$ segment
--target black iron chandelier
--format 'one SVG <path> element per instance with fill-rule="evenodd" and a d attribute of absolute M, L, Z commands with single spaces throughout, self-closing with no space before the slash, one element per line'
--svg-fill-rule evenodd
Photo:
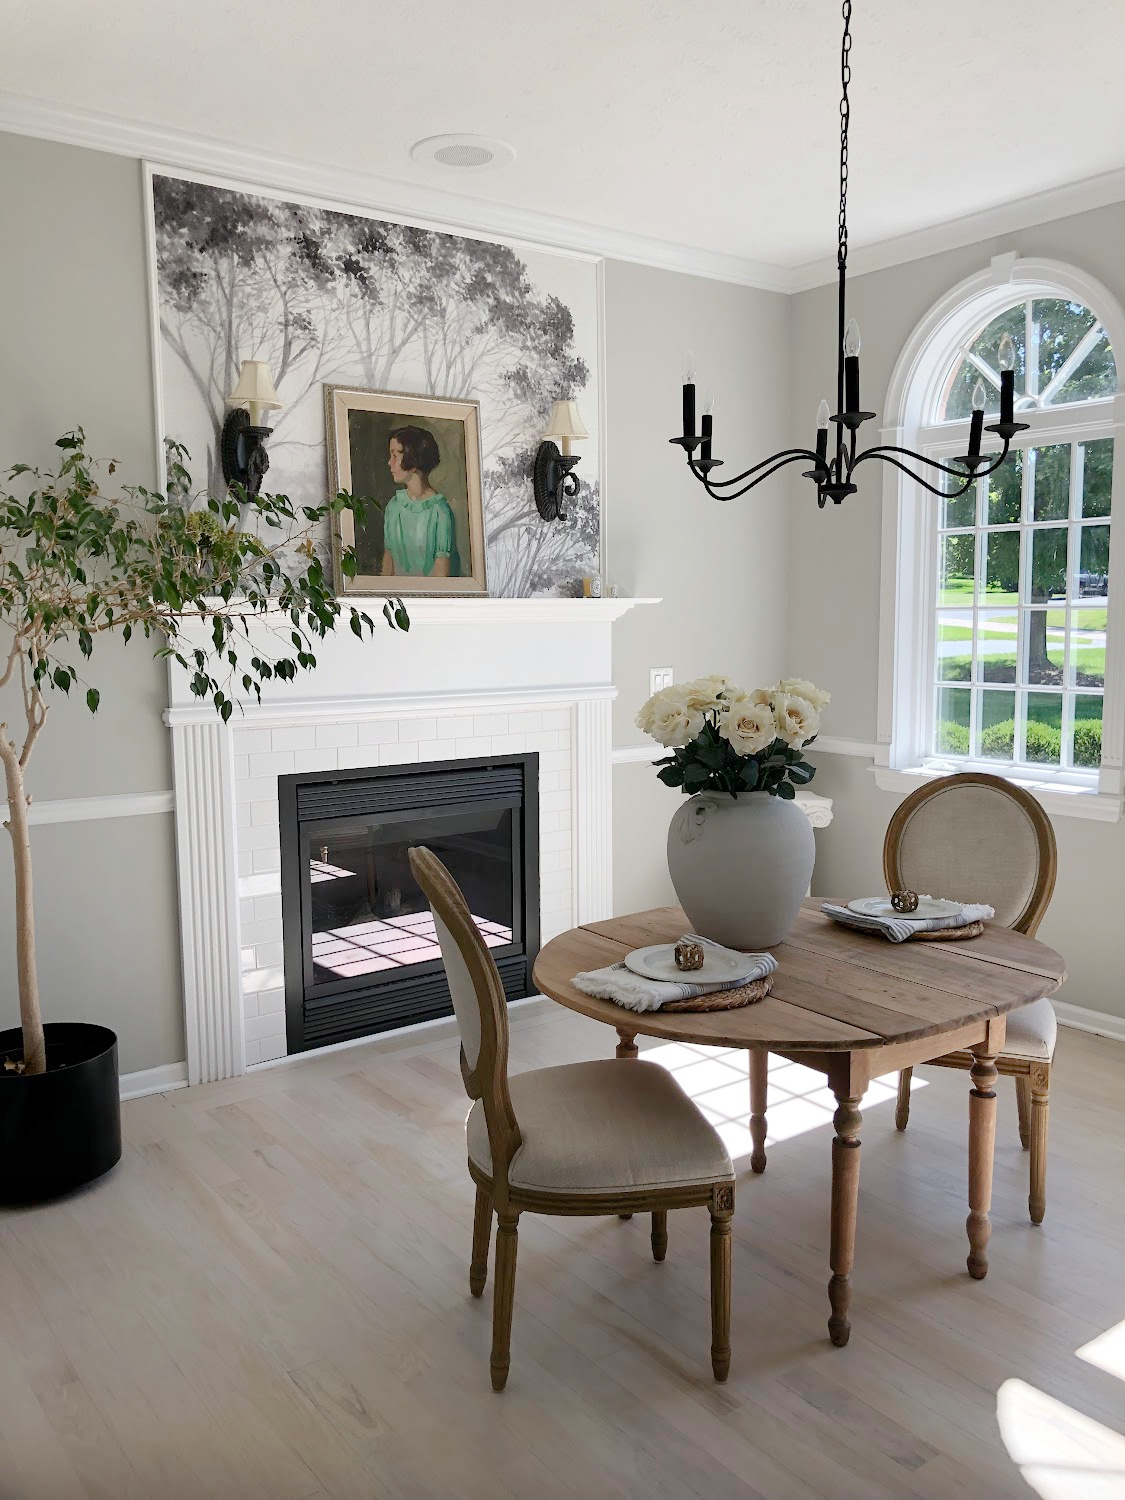
<path fill-rule="evenodd" d="M 897 467 L 930 492 L 952 498 L 965 494 L 979 477 L 993 474 L 1006 459 L 1013 436 L 1029 425 L 1013 420 L 1015 347 L 1007 336 L 1000 346 L 1000 419 L 984 429 L 985 388 L 979 380 L 973 394 L 968 452 L 948 464 L 896 445 L 877 445 L 857 452 L 857 429 L 877 414 L 860 409 L 859 353 L 861 340 L 856 322 L 846 316 L 847 213 L 849 101 L 852 0 L 842 0 L 843 33 L 841 53 L 840 150 L 838 242 L 839 320 L 837 355 L 837 411 L 831 414 L 826 400 L 819 404 L 815 450 L 800 448 L 783 449 L 728 480 L 711 479 L 711 473 L 723 463 L 712 456 L 713 416 L 706 408 L 701 415 L 700 431 L 696 433 L 696 393 L 694 367 L 690 353 L 685 364 L 683 392 L 683 434 L 669 440 L 684 449 L 689 469 L 711 497 L 723 501 L 738 498 L 791 463 L 804 462 L 811 465 L 804 474 L 816 483 L 818 505 L 823 508 L 830 497 L 836 505 L 859 489 L 852 478 L 859 465 L 876 457 Z M 982 431 L 996 434 L 1003 444 L 999 454 L 981 455 Z M 904 460 L 945 477 L 944 486 L 930 482 Z M 836 426 L 835 454 L 828 457 L 829 424 Z"/>

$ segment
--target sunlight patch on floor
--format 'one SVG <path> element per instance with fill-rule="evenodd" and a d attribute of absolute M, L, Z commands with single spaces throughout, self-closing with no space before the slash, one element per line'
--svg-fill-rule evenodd
<path fill-rule="evenodd" d="M 1076 1356 L 1125 1381 L 1125 1321 L 1122 1321 L 1076 1350 Z"/>
<path fill-rule="evenodd" d="M 643 1051 L 644 1060 L 659 1063 L 670 1070 L 707 1119 L 716 1127 L 733 1160 L 750 1155 L 752 1146 L 748 1125 L 749 1109 L 748 1054 L 745 1049 L 722 1049 L 678 1043 L 663 1043 Z M 814 1129 L 831 1125 L 837 1103 L 822 1073 L 771 1054 L 767 1103 L 767 1148 Z M 862 1109 L 896 1098 L 897 1073 L 872 1082 L 864 1098 Z M 912 1080 L 912 1090 L 926 1086 L 916 1073 Z"/>
<path fill-rule="evenodd" d="M 1040 1500 L 1120 1500 L 1125 1491 L 1125 1438 L 1021 1380 L 1009 1379 L 1002 1384 L 997 1395 L 997 1416 L 1002 1437 L 1009 1454 Z"/>

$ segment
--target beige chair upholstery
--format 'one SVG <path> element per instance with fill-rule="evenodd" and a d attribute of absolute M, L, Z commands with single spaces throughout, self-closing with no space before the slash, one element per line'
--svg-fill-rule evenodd
<path fill-rule="evenodd" d="M 888 827 L 884 843 L 884 872 L 889 890 L 903 889 L 994 906 L 998 923 L 1033 936 L 1050 902 L 1056 875 L 1056 845 L 1049 817 L 1028 792 L 995 775 L 972 772 L 946 777 L 919 788 L 900 805 Z M 997 1060 L 997 1072 L 1015 1077 L 1021 1141 L 1031 1151 L 1029 1209 L 1033 1223 L 1041 1222 L 1045 1212 L 1045 1183 L 1050 1073 L 1058 1026 L 1049 998 L 1008 1013 L 1005 1044 Z M 899 1130 L 909 1123 L 911 1068 L 900 1073 L 896 1121 Z M 972 1054 L 962 1051 L 934 1060 L 940 1066 L 971 1068 Z"/>
<path fill-rule="evenodd" d="M 706 1205 L 710 1213 L 712 1368 L 716 1380 L 726 1380 L 729 1369 L 731 1231 L 736 1175 L 721 1139 L 666 1069 L 636 1060 L 595 1061 L 536 1070 L 507 1077 L 509 1036 L 506 1000 L 499 974 L 457 884 L 431 850 L 414 847 L 409 854 L 412 871 L 431 906 L 461 1037 L 461 1072 L 472 1105 L 466 1123 L 468 1167 L 477 1188 L 469 1291 L 479 1297 L 484 1290 L 493 1217 L 497 1223 L 491 1373 L 494 1389 L 503 1390 L 508 1376 L 519 1216 L 523 1213 L 652 1215 L 651 1243 L 654 1260 L 665 1259 L 668 1209 Z"/>
<path fill-rule="evenodd" d="M 511 1076 L 508 1083 L 522 1142 L 507 1168 L 509 1186 L 536 1192 L 586 1195 L 601 1193 L 625 1194 L 735 1180 L 731 1159 L 719 1136 L 667 1070 L 655 1063 L 602 1060 L 548 1068 Z M 467 1142 L 470 1161 L 486 1176 L 493 1174 L 483 1107 L 478 1100 L 467 1117 Z"/>

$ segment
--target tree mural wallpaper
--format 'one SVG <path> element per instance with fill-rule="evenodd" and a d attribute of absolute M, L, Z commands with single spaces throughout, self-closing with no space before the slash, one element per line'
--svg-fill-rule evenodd
<path fill-rule="evenodd" d="M 156 174 L 152 175 L 164 433 L 187 447 L 213 494 L 223 492 L 218 438 L 242 358 L 266 359 L 284 405 L 272 423 L 270 486 L 300 504 L 323 504 L 327 485 L 322 386 L 344 382 L 381 391 L 479 400 L 489 593 L 500 596 L 578 593 L 581 577 L 599 572 L 600 542 L 596 267 L 591 261 L 447 234 Z M 543 523 L 535 508 L 530 479 L 532 460 L 554 398 L 579 398 L 591 439 L 583 448 L 580 494 L 567 506 L 568 523 Z"/>

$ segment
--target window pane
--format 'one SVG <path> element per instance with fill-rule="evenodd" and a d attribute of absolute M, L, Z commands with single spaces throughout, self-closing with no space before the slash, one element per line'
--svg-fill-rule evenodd
<path fill-rule="evenodd" d="M 1009 761 L 1013 759 L 1015 724 L 1015 691 L 982 691 L 979 712 L 980 736 L 980 753 L 982 757 Z"/>
<path fill-rule="evenodd" d="M 1069 682 L 1073 687 L 1104 687 L 1106 643 L 1106 623 L 1107 613 L 1105 609 L 1076 608 L 1072 611 L 1069 636 L 1070 654 Z"/>
<path fill-rule="evenodd" d="M 1032 685 L 1061 686 L 1063 681 L 1065 633 L 1065 611 L 1030 610 L 1024 613 L 1026 640 L 1027 681 Z"/>
<path fill-rule="evenodd" d="M 1087 356 L 1063 384 L 1053 398 L 1052 404 L 1072 403 L 1111 396 L 1117 391 L 1117 379 L 1114 359 L 1108 338 L 1104 333 Z"/>
<path fill-rule="evenodd" d="M 971 611 L 942 612 L 939 618 L 937 640 L 937 677 L 939 681 L 948 682 L 968 681 L 971 673 L 973 618 Z"/>
<path fill-rule="evenodd" d="M 944 754 L 969 755 L 969 740 L 971 697 L 971 689 L 942 687 L 938 691 L 935 736 L 935 752 Z"/>
<path fill-rule="evenodd" d="M 1100 695 L 1083 695 L 1076 698 L 1074 709 L 1074 721 L 1071 744 L 1072 762 L 1075 767 L 1098 767 L 1101 762 L 1101 746 L 1103 701 Z"/>
<path fill-rule="evenodd" d="M 1096 322 L 1094 314 L 1078 303 L 1062 299 L 1035 299 L 1032 310 L 1033 321 L 1038 327 L 1039 367 L 1039 392 L 1044 392 L 1054 376 Z"/>
<path fill-rule="evenodd" d="M 1016 348 L 1015 390 L 1018 395 L 1026 389 L 1024 370 L 1026 327 L 1025 302 L 1007 310 L 991 322 L 971 343 L 969 352 L 975 355 L 996 374 L 996 382 L 983 377 L 980 367 L 968 358 L 963 359 L 949 388 L 949 394 L 939 420 L 968 419 L 972 410 L 972 396 L 977 380 L 983 378 L 987 395 L 986 412 L 993 415 L 999 414 L 998 347 L 1004 332 L 1009 333 Z"/>
<path fill-rule="evenodd" d="M 1110 535 L 1110 527 L 1106 524 L 1082 526 L 1074 594 L 1080 599 L 1103 599 L 1107 596 Z"/>
<path fill-rule="evenodd" d="M 941 503 L 941 515 L 940 526 L 944 529 L 976 525 L 976 511 L 978 484 L 974 484 L 962 497 L 944 497 Z M 953 475 L 943 476 L 944 487 L 947 491 L 959 488 L 959 482 Z"/>
<path fill-rule="evenodd" d="M 1033 468 L 1033 497 L 1032 518 L 1037 521 L 1052 520 L 1065 520 L 1069 514 L 1071 448 L 1068 443 L 1034 449 Z"/>
<path fill-rule="evenodd" d="M 977 653 L 979 677 L 985 682 L 1012 683 L 1016 682 L 1018 619 L 1016 611 L 990 611 L 981 611 L 978 623 Z"/>
<path fill-rule="evenodd" d="M 1102 439 L 1082 445 L 1083 459 L 1083 479 L 1081 513 L 1083 517 L 1089 518 L 1109 516 L 1111 507 L 1111 488 L 1113 453 L 1113 439 Z"/>
<path fill-rule="evenodd" d="M 1062 715 L 1062 694 L 1029 692 L 1027 696 L 1027 713 L 1025 758 L 1027 762 L 1059 765 L 1060 760 Z"/>
<path fill-rule="evenodd" d="M 1065 597 L 1066 587 L 1067 544 L 1068 533 L 1065 527 L 1036 530 L 1032 535 L 1032 555 L 1030 597 L 1033 602 L 1044 602 L 1056 596 Z"/>
<path fill-rule="evenodd" d="M 1016 603 L 1019 583 L 1020 545 L 1021 535 L 1019 531 L 992 532 L 987 535 L 985 591 L 988 604 Z"/>
<path fill-rule="evenodd" d="M 975 570 L 975 537 L 973 533 L 946 536 L 941 542 L 938 605 L 972 604 Z"/>
<path fill-rule="evenodd" d="M 991 525 L 1017 523 L 1021 520 L 1021 496 L 1024 455 L 1022 451 L 1013 451 L 1002 465 L 988 480 L 988 501 L 987 524 Z"/>

